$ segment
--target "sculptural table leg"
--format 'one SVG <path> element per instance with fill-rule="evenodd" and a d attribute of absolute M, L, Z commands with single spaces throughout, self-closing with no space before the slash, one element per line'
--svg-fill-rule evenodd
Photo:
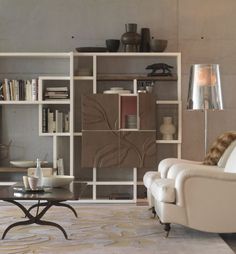
<path fill-rule="evenodd" d="M 34 217 L 23 205 L 18 202 L 17 202 L 14 200 L 2 200 L 11 203 L 19 207 L 23 212 L 28 219 L 28 220 L 14 223 L 7 227 L 2 236 L 2 239 L 4 239 L 8 231 L 12 228 L 16 226 L 23 225 L 35 224 L 42 225 L 48 225 L 56 227 L 61 230 L 65 238 L 68 239 L 68 238 L 67 234 L 63 228 L 63 227 L 56 223 L 48 221 L 42 220 L 41 219 L 44 215 L 50 208 L 51 206 L 56 205 L 61 202 L 59 201 L 51 201 L 45 202 L 45 206 L 38 214 L 38 211 Z M 37 205 L 37 208 L 39 208 L 40 204 L 40 200 Z"/>
<path fill-rule="evenodd" d="M 66 207 L 71 210 L 74 214 L 77 219 L 78 217 L 77 213 L 73 207 L 68 204 L 62 203 L 60 203 L 65 201 L 54 201 L 54 204 L 52 205 L 57 206 Z M 41 203 L 39 205 L 37 204 L 32 205 L 29 209 L 28 207 L 28 212 L 30 212 L 33 208 L 41 206 L 45 206 L 49 203 L 48 202 L 45 202 Z"/>

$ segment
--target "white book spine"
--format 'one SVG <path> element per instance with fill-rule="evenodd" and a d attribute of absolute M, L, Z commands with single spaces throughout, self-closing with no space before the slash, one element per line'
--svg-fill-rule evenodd
<path fill-rule="evenodd" d="M 55 132 L 55 128 L 54 113 L 52 112 L 50 112 L 49 108 L 48 111 L 48 133 L 52 133 Z"/>
<path fill-rule="evenodd" d="M 4 79 L 4 82 L 6 94 L 6 100 L 9 101 L 10 99 L 10 91 L 9 80 L 8 79 Z"/>
<path fill-rule="evenodd" d="M 37 80 L 36 79 L 32 79 L 32 84 L 31 82 L 32 86 L 32 101 L 37 101 L 37 89 L 38 91 L 37 86 Z"/>
<path fill-rule="evenodd" d="M 18 80 L 14 80 L 14 88 L 15 96 L 15 100 L 18 101 L 20 100 L 20 94 L 19 85 L 19 81 Z"/>
<path fill-rule="evenodd" d="M 55 112 L 56 122 L 56 132 L 59 133 L 63 132 L 63 118 L 62 114 L 64 114 L 58 111 L 60 110 L 56 110 Z"/>
<path fill-rule="evenodd" d="M 32 101 L 32 86 L 30 81 L 28 80 L 27 79 L 26 85 L 27 89 L 26 87 L 27 91 L 27 99 L 28 101 Z"/>

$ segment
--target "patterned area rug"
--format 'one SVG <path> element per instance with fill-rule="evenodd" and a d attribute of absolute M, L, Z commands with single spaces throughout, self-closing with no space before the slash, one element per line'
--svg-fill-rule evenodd
<path fill-rule="evenodd" d="M 151 215 L 146 206 L 118 205 L 94 205 L 86 206 L 75 206 L 78 213 L 77 220 L 72 213 L 65 208 L 53 208 L 45 215 L 44 219 L 55 221 L 62 225 L 67 231 L 70 240 L 65 240 L 63 234 L 57 229 L 53 227 L 33 225 L 17 227 L 8 232 L 5 240 L 1 241 L 0 250 L 0 254 L 27 253 L 55 253 L 104 254 L 116 254 L 133 253 L 138 254 L 142 253 L 149 254 L 190 254 L 206 254 L 232 254 L 233 252 L 217 234 L 212 234 L 204 233 L 193 230 L 177 225 L 173 225 L 168 239 L 164 239 L 163 227 L 158 223 L 156 219 L 152 219 Z M 20 220 L 22 216 L 21 212 L 18 208 L 11 206 L 0 206 L 0 212 L 1 216 L 0 223 L 0 234 L 9 224 Z"/>

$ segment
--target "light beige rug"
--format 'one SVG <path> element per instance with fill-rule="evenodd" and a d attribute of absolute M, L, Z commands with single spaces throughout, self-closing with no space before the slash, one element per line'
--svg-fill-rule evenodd
<path fill-rule="evenodd" d="M 165 240 L 162 226 L 156 220 L 152 219 L 150 213 L 145 206 L 117 205 L 113 206 L 109 205 L 93 205 L 89 206 L 75 206 L 79 216 L 77 220 L 72 213 L 65 208 L 52 208 L 46 215 L 44 219 L 52 220 L 61 224 L 66 230 L 71 240 L 65 240 L 63 235 L 58 229 L 53 227 L 33 225 L 17 227 L 8 232 L 5 240 L 0 240 L 0 254 L 25 253 L 55 253 L 59 254 L 64 253 L 95 254 L 118 254 L 133 253 L 138 254 L 142 253 L 149 254 L 206 254 L 232 254 L 233 252 L 217 234 L 212 234 L 204 233 L 182 227 L 183 226 L 173 225 L 168 239 Z M 17 208 L 12 206 L 0 206 L 0 235 L 9 224 L 18 221 L 22 215 L 21 211 Z"/>

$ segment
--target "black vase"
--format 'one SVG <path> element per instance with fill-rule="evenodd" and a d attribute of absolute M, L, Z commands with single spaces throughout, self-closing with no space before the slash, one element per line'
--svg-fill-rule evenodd
<path fill-rule="evenodd" d="M 142 28 L 141 31 L 141 37 L 140 52 L 150 52 L 150 29 L 148 28 Z"/>
<path fill-rule="evenodd" d="M 124 51 L 127 52 L 137 52 L 139 51 L 139 47 L 141 39 L 141 37 L 137 32 L 137 24 L 134 24 L 130 23 L 132 24 L 127 24 L 125 25 L 126 31 L 127 32 L 123 34 L 121 38 L 121 40 L 124 46 Z"/>

